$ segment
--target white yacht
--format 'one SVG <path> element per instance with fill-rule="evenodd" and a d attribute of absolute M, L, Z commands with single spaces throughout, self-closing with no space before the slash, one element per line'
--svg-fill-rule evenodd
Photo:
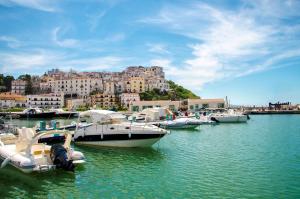
<path fill-rule="evenodd" d="M 70 147 L 70 144 L 72 137 L 71 133 L 65 132 L 66 139 L 63 145 L 59 144 L 53 145 L 52 146 L 41 143 L 38 142 L 41 137 L 46 136 L 54 133 L 52 132 L 48 132 L 36 134 L 34 133 L 33 129 L 23 127 L 22 129 L 18 129 L 18 137 L 17 137 L 11 133 L 1 134 L 0 137 L 0 159 L 2 159 L 1 168 L 2 168 L 9 164 L 18 169 L 26 173 L 37 172 L 42 172 L 60 168 L 69 171 L 74 171 L 75 164 L 80 164 L 85 162 L 85 157 L 81 152 L 75 151 Z"/>
<path fill-rule="evenodd" d="M 209 118 L 214 121 L 222 123 L 238 123 L 247 122 L 248 118 L 247 115 L 241 114 L 243 113 L 238 113 L 233 110 L 228 110 L 227 112 L 221 113 L 213 113 L 209 115 Z"/>
<path fill-rule="evenodd" d="M 148 147 L 152 145 L 158 141 L 167 134 L 167 131 L 156 126 L 149 124 L 141 124 L 133 122 L 129 122 L 123 114 L 111 111 L 103 110 L 91 110 L 80 113 L 80 117 L 91 118 L 93 124 L 84 128 L 77 128 L 74 135 L 73 139 L 76 144 L 93 145 L 115 147 Z"/>

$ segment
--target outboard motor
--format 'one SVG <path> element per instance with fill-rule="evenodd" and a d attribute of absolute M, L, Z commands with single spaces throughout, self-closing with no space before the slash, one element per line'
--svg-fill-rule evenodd
<path fill-rule="evenodd" d="M 210 121 L 214 121 L 218 123 L 219 121 L 214 117 L 209 118 L 212 120 Z"/>
<path fill-rule="evenodd" d="M 56 165 L 57 168 L 61 168 L 67 171 L 74 171 L 75 166 L 74 165 L 72 160 L 68 160 L 67 154 L 67 150 L 65 149 L 63 145 L 59 144 L 53 144 L 50 151 L 50 157 L 54 165 Z"/>

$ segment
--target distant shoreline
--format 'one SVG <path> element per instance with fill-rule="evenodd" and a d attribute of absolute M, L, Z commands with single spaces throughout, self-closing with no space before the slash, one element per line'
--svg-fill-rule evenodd
<path fill-rule="evenodd" d="M 300 114 L 300 110 L 266 110 L 262 111 L 246 111 L 247 114 L 252 115 L 261 115 L 276 114 Z"/>

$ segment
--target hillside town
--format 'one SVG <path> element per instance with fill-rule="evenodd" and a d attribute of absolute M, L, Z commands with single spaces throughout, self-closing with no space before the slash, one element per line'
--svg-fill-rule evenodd
<path fill-rule="evenodd" d="M 104 109 L 127 110 L 131 112 L 136 111 L 140 111 L 146 108 L 153 107 L 167 107 L 173 110 L 185 110 L 194 111 L 206 108 L 225 108 L 225 99 L 201 99 L 199 96 L 192 99 L 185 99 L 147 100 L 141 99 L 141 94 L 154 90 L 158 92 L 165 93 L 172 92 L 169 82 L 165 79 L 165 74 L 162 67 L 156 66 L 147 67 L 139 66 L 131 66 L 120 72 L 79 72 L 73 71 L 65 72 L 58 69 L 53 69 L 40 76 L 21 75 L 18 79 L 12 80 L 10 84 L 2 85 L 1 89 L 7 92 L 0 92 L 0 107 L 1 109 L 18 107 L 17 108 L 35 107 L 47 109 L 52 108 L 63 108 L 72 109 L 82 107 L 96 107 Z"/>

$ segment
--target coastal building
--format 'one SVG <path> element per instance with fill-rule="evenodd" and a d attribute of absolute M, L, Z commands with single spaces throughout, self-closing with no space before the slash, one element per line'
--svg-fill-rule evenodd
<path fill-rule="evenodd" d="M 189 99 L 183 100 L 181 104 L 182 104 L 182 108 L 191 112 L 198 111 L 202 109 L 221 109 L 225 108 L 225 100 L 221 98 L 219 99 Z"/>
<path fill-rule="evenodd" d="M 140 111 L 147 108 L 160 107 L 166 107 L 173 111 L 183 110 L 186 111 L 192 112 L 201 110 L 206 109 L 220 109 L 225 108 L 225 100 L 223 99 L 185 99 L 187 100 L 177 101 L 166 100 L 148 101 L 132 101 L 129 105 L 129 110 L 133 112 L 138 111 Z"/>
<path fill-rule="evenodd" d="M 25 94 L 25 90 L 27 85 L 27 82 L 23 80 L 13 80 L 11 84 L 12 84 L 11 88 L 11 92 L 15 94 L 23 95 Z"/>
<path fill-rule="evenodd" d="M 29 107 L 48 108 L 60 108 L 64 106 L 64 97 L 63 93 L 58 94 L 52 93 L 48 94 L 32 95 L 27 95 L 27 106 Z"/>
<path fill-rule="evenodd" d="M 8 92 L 3 92 L 5 93 L 0 93 L 0 107 L 3 108 L 21 107 L 26 107 L 26 98 L 25 96 L 12 93 Z"/>
<path fill-rule="evenodd" d="M 136 93 L 140 93 L 145 92 L 145 79 L 142 77 L 131 77 L 130 80 L 130 88 L 131 92 Z"/>
<path fill-rule="evenodd" d="M 120 96 L 120 102 L 123 107 L 129 108 L 129 105 L 134 102 L 138 102 L 140 101 L 140 97 L 138 93 L 122 93 Z"/>
<path fill-rule="evenodd" d="M 79 77 L 75 78 L 55 80 L 53 85 L 52 90 L 54 93 L 58 93 L 63 92 L 64 94 L 87 98 L 90 94 L 91 92 L 96 91 L 103 91 L 103 84 L 102 79 L 91 78 L 87 77 Z"/>
<path fill-rule="evenodd" d="M 118 105 L 118 97 L 114 94 L 98 93 L 94 95 L 91 95 L 90 100 L 91 98 L 91 105 L 93 106 L 95 105 L 100 107 L 106 109 L 116 108 Z"/>
<path fill-rule="evenodd" d="M 157 107 L 166 107 L 173 111 L 175 111 L 179 110 L 180 106 L 180 101 L 162 100 L 157 100 L 155 101 L 132 101 L 129 106 L 129 111 L 136 112 L 144 110 L 142 109 Z"/>
<path fill-rule="evenodd" d="M 104 93 L 107 94 L 115 94 L 116 90 L 116 87 L 114 82 L 112 81 L 107 81 L 105 82 Z"/>
<path fill-rule="evenodd" d="M 171 88 L 169 88 L 169 83 L 163 78 L 155 78 L 151 79 L 148 79 L 146 83 L 146 90 L 149 91 L 153 90 L 154 89 L 159 89 L 161 91 L 167 91 Z"/>
<path fill-rule="evenodd" d="M 88 99 L 80 98 L 78 99 L 70 99 L 66 100 L 66 106 L 69 110 L 83 106 L 85 106 L 90 104 Z"/>

